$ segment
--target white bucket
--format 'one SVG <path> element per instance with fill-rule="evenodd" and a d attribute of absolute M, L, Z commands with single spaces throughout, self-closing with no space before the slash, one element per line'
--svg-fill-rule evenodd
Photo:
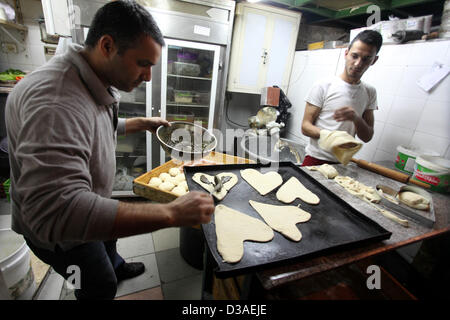
<path fill-rule="evenodd" d="M 0 300 L 31 300 L 36 290 L 36 284 L 34 280 L 34 275 L 31 266 L 31 259 L 28 246 L 22 236 L 9 229 L 0 229 Z"/>

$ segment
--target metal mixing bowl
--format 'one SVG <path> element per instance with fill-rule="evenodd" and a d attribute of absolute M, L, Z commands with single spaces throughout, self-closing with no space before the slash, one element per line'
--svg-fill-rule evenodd
<path fill-rule="evenodd" d="M 159 126 L 156 132 L 156 135 L 163 149 L 173 158 L 184 161 L 197 160 L 205 157 L 215 149 L 217 145 L 217 139 L 213 134 L 201 126 L 188 122 L 174 121 L 176 122 L 170 122 L 171 127 Z"/>

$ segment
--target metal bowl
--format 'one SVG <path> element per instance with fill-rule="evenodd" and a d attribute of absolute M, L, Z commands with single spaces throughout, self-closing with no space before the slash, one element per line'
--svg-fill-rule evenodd
<path fill-rule="evenodd" d="M 172 158 L 184 161 L 197 160 L 205 157 L 215 149 L 217 145 L 217 139 L 213 134 L 201 126 L 188 122 L 174 121 L 176 122 L 170 122 L 170 127 L 162 126 L 157 128 L 156 135 L 162 147 L 170 156 Z"/>

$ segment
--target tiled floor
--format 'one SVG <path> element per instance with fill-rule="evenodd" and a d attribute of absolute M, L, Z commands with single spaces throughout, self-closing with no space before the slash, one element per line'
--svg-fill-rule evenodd
<path fill-rule="evenodd" d="M 146 268 L 144 274 L 132 279 L 126 280 L 120 283 L 117 290 L 116 299 L 157 300 L 165 299 L 170 300 L 196 300 L 201 298 L 202 271 L 192 267 L 184 261 L 179 252 L 179 228 L 168 228 L 151 233 L 119 239 L 117 246 L 119 254 L 128 262 L 143 262 Z M 75 300 L 73 287 L 51 268 L 40 288 L 36 300 Z M 0 199 L 0 228 L 10 227 L 11 217 L 9 213 L 9 204 L 4 199 Z"/>

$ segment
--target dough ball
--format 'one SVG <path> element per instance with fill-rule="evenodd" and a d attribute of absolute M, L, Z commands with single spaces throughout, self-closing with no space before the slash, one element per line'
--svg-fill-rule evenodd
<path fill-rule="evenodd" d="M 182 173 L 179 174 L 173 178 L 177 181 L 177 184 L 181 183 L 181 182 L 186 180 L 185 177 L 186 176 Z"/>
<path fill-rule="evenodd" d="M 169 182 L 164 182 L 159 185 L 159 189 L 165 191 L 170 191 L 176 186 L 173 183 Z"/>
<path fill-rule="evenodd" d="M 183 187 L 177 186 L 174 188 L 173 188 L 171 192 L 177 195 L 177 196 L 181 196 L 187 193 L 187 192 Z"/>
<path fill-rule="evenodd" d="M 173 177 L 178 176 L 176 175 L 180 174 L 180 169 L 175 167 L 173 169 L 172 167 L 169 171 L 169 174 Z"/>
<path fill-rule="evenodd" d="M 187 191 L 189 191 L 188 188 L 187 182 L 185 181 L 183 181 L 179 183 L 178 186 L 178 187 L 182 187 L 183 188 Z"/>
<path fill-rule="evenodd" d="M 156 187 L 158 187 L 163 181 L 158 177 L 152 177 L 149 182 L 149 186 Z"/>
<path fill-rule="evenodd" d="M 170 176 L 166 178 L 165 181 L 166 182 L 168 182 L 174 184 L 175 186 L 178 185 L 178 182 L 175 178 L 175 177 Z"/>
<path fill-rule="evenodd" d="M 165 180 L 170 177 L 170 174 L 166 173 L 161 173 L 159 176 L 159 177 L 163 182 L 167 181 Z"/>

